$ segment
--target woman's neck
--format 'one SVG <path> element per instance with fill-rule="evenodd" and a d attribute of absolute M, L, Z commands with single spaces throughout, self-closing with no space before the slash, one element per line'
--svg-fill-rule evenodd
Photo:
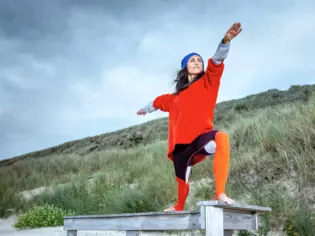
<path fill-rule="evenodd" d="M 189 83 L 195 79 L 196 75 L 188 75 L 188 79 Z"/>

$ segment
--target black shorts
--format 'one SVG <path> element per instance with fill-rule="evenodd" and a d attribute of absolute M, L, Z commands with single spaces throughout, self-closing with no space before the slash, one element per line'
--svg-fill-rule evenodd
<path fill-rule="evenodd" d="M 208 132 L 207 132 L 200 135 L 189 144 L 176 144 L 173 153 L 173 160 L 175 171 L 176 176 L 181 179 L 185 180 L 186 173 L 188 166 L 192 166 L 194 162 L 195 163 L 193 158 L 197 155 L 202 154 L 207 155 L 211 155 L 205 151 L 204 146 L 209 142 L 212 140 L 215 140 L 215 136 L 218 131 L 217 130 L 213 130 Z"/>

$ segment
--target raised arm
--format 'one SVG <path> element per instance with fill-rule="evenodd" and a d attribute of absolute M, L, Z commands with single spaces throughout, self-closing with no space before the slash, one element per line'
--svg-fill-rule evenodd
<path fill-rule="evenodd" d="M 208 61 L 208 65 L 205 72 L 206 86 L 209 86 L 216 89 L 218 88 L 220 84 L 220 80 L 222 76 L 224 68 L 224 60 L 226 59 L 229 52 L 230 46 L 230 41 L 235 37 L 242 31 L 241 24 L 239 23 L 234 23 L 231 27 L 227 32 L 222 40 L 219 44 L 215 53 L 212 58 L 211 57 Z"/>
<path fill-rule="evenodd" d="M 212 88 L 218 88 L 220 84 L 220 80 L 222 76 L 224 68 L 224 61 L 226 58 L 228 54 L 230 46 L 230 43 L 223 43 L 223 39 L 218 46 L 216 51 L 213 57 L 208 60 L 208 64 L 205 73 L 206 86 L 210 86 Z"/>
<path fill-rule="evenodd" d="M 215 53 L 211 59 L 212 59 L 213 64 L 218 65 L 224 62 L 225 58 L 226 59 L 229 52 L 230 47 L 230 43 L 225 41 L 224 42 L 224 38 L 219 44 Z"/>

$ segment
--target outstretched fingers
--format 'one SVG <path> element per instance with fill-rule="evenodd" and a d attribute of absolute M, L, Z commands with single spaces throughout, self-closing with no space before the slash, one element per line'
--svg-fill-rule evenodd
<path fill-rule="evenodd" d="M 241 25 L 241 23 L 237 22 L 235 23 L 234 23 L 226 33 L 225 36 L 229 38 L 229 40 L 231 40 L 237 36 L 242 30 Z"/>

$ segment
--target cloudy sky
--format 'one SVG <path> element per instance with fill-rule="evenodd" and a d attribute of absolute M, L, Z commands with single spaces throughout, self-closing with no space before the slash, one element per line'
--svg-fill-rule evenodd
<path fill-rule="evenodd" d="M 228 57 L 219 96 L 219 101 L 237 98 L 274 88 L 287 89 L 293 84 L 308 84 L 315 83 L 313 59 L 315 52 L 314 40 L 315 36 L 315 4 L 314 0 L 244 1 L 194 0 L 117 0 L 113 1 L 101 0 L 0 0 L 0 160 L 56 145 L 67 141 L 117 130 L 167 115 L 159 111 L 144 117 L 135 115 L 136 111 L 159 95 L 173 90 L 172 82 L 183 56 L 192 51 L 198 51 L 205 59 L 212 56 L 219 42 L 228 28 L 235 22 L 240 21 L 243 26 L 243 31 L 232 43 Z"/>

